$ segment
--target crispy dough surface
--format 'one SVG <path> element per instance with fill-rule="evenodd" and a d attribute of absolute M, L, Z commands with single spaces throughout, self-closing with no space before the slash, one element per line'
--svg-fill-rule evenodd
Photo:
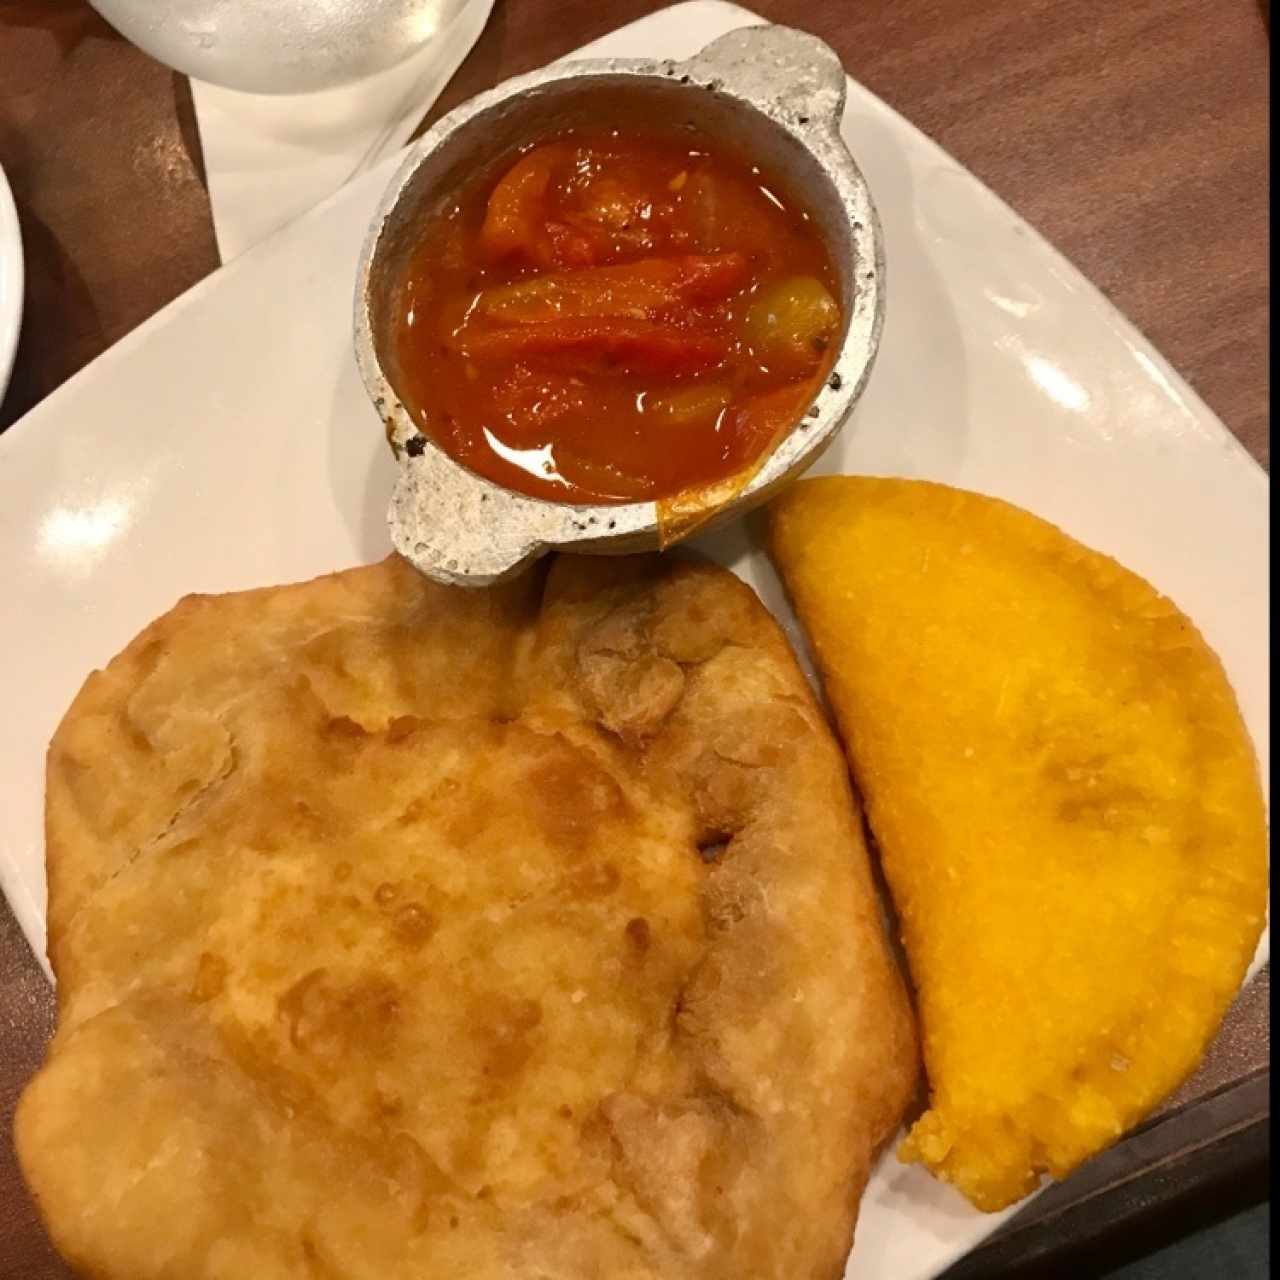
<path fill-rule="evenodd" d="M 901 921 L 918 1004 L 931 1104 L 899 1152 L 953 1182 L 978 1207 L 993 1211 L 1030 1192 L 1042 1170 L 1060 1177 L 1136 1123 L 1193 1070 L 1244 976 L 1264 922 L 1266 886 L 1265 816 L 1254 752 L 1222 666 L 1188 619 L 1144 581 L 1038 518 L 996 500 L 924 482 L 841 477 L 800 482 L 771 508 L 771 550 L 811 641 L 838 719 Z"/>
<path fill-rule="evenodd" d="M 916 1077 L 916 1053 L 905 993 L 886 948 L 842 758 L 779 631 L 749 590 L 722 569 L 676 562 L 560 559 L 546 572 L 481 594 L 438 588 L 397 559 L 292 587 L 182 601 L 87 682 L 50 744 L 47 802 L 50 952 L 59 980 L 60 1025 L 47 1063 L 21 1100 L 16 1133 L 21 1162 L 59 1249 L 86 1274 L 106 1280 L 455 1277 L 554 1280 L 838 1276 L 874 1150 L 897 1126 Z"/>

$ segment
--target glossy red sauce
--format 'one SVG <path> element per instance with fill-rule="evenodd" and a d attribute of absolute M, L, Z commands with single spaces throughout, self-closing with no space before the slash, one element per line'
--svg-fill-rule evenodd
<path fill-rule="evenodd" d="M 599 502 L 665 498 L 733 476 L 758 460 L 809 406 L 825 373 L 841 323 L 833 269 L 814 225 L 754 168 L 697 140 L 612 132 L 570 134 L 529 148 L 505 168 L 472 185 L 425 226 L 402 284 L 398 334 L 401 395 L 425 433 L 468 468 L 508 488 L 554 501 Z"/>

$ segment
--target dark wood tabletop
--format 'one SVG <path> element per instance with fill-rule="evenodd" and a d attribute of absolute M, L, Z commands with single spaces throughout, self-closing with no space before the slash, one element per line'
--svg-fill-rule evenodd
<path fill-rule="evenodd" d="M 1046 235 L 1148 335 L 1265 468 L 1268 464 L 1268 187 L 1269 5 L 1249 0 L 842 0 L 753 0 L 763 16 L 809 29 L 835 46 L 852 74 L 936 140 Z M 187 82 L 123 42 L 82 0 L 0 0 L 0 157 L 18 206 L 28 269 L 24 325 L 11 387 L 0 408 L 2 429 L 114 342 L 219 265 Z M 1194 1222 L 1264 1195 L 1268 1165 L 1269 990 L 1266 972 L 1239 1000 L 1200 1073 L 1143 1129 L 1044 1195 L 951 1274 L 955 1280 L 1092 1274 Z M 16 1096 L 39 1062 L 52 1027 L 51 991 L 6 907 L 0 904 L 0 1280 L 52 1280 L 70 1275 L 46 1241 L 19 1176 L 8 1137 Z M 661 5 L 648 0 L 497 0 L 491 23 L 428 119 L 506 77 L 535 67 Z"/>

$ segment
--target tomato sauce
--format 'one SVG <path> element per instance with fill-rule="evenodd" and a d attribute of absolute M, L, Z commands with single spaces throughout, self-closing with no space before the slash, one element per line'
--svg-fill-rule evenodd
<path fill-rule="evenodd" d="M 460 463 L 507 488 L 554 501 L 589 503 L 663 499 L 722 481 L 756 464 L 809 406 L 829 366 L 841 323 L 833 268 L 811 218 L 755 169 L 700 139 L 615 131 L 573 132 L 533 146 L 508 165 L 467 188 L 425 227 L 401 287 L 397 339 L 400 393 L 422 430 Z"/>

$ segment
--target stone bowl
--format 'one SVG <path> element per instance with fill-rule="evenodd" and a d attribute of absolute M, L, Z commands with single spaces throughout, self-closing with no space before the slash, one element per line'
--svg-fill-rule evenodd
<path fill-rule="evenodd" d="M 581 505 L 532 498 L 488 481 L 452 459 L 418 428 L 399 395 L 394 326 L 399 285 L 424 223 L 461 185 L 535 139 L 577 126 L 691 126 L 755 161 L 809 212 L 836 269 L 844 320 L 828 379 L 811 405 L 742 490 L 697 528 L 702 533 L 759 505 L 814 462 L 847 421 L 868 379 L 882 328 L 885 286 L 881 233 L 870 193 L 838 131 L 847 83 L 839 58 L 823 42 L 799 31 L 768 24 L 731 31 L 685 62 L 621 59 L 570 61 L 510 80 L 458 107 L 422 136 L 394 175 L 376 211 L 360 257 L 355 308 L 355 349 L 359 369 L 400 468 L 388 514 L 394 547 L 426 575 L 447 585 L 484 586 L 513 575 L 537 557 L 555 548 L 594 554 L 626 554 L 660 546 L 658 511 L 655 502 Z"/>

